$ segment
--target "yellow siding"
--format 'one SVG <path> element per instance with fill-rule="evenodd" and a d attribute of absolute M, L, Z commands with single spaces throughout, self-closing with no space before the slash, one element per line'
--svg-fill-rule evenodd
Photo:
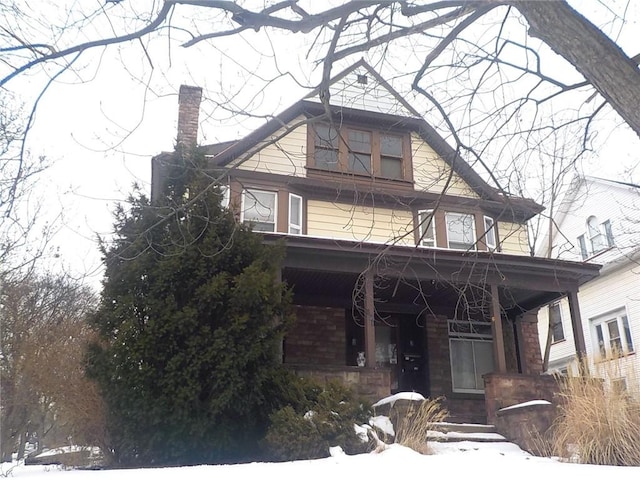
<path fill-rule="evenodd" d="M 530 255 L 528 240 L 528 235 L 527 226 L 523 224 L 512 223 L 508 222 L 498 222 L 498 227 L 502 252 L 512 254 Z"/>
<path fill-rule="evenodd" d="M 414 245 L 413 222 L 412 212 L 403 210 L 367 207 L 313 200 L 308 200 L 307 205 L 307 233 L 311 236 L 381 243 L 392 243 L 402 245 Z"/>
<path fill-rule="evenodd" d="M 264 147 L 245 160 L 241 161 L 237 168 L 241 170 L 246 170 L 285 175 L 302 177 L 306 176 L 307 125 L 301 125 L 285 135 L 286 129 L 282 128 L 259 145 L 264 145 Z M 291 122 L 292 125 L 302 121 L 303 116 Z M 280 138 L 272 144 L 273 139 Z"/>
<path fill-rule="evenodd" d="M 412 152 L 414 183 L 414 188 L 417 190 L 438 193 L 442 192 L 451 173 L 451 168 L 434 150 L 417 135 L 413 134 L 411 139 L 412 145 Z M 449 184 L 446 194 L 450 195 L 477 198 L 478 196 L 459 175 L 454 173 Z"/>

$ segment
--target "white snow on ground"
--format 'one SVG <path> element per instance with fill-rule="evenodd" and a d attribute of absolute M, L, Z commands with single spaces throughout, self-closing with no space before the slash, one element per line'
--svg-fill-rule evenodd
<path fill-rule="evenodd" d="M 382 452 L 350 456 L 340 455 L 323 459 L 280 463 L 254 463 L 248 464 L 145 469 L 90 471 L 66 470 L 49 466 L 19 466 L 12 470 L 10 478 L 21 480 L 173 480 L 177 479 L 204 480 L 218 479 L 253 480 L 277 478 L 281 480 L 321 480 L 355 478 L 391 478 L 408 475 L 446 474 L 452 478 L 511 480 L 516 476 L 520 480 L 533 480 L 563 478 L 578 478 L 582 480 L 601 480 L 604 476 L 621 480 L 637 480 L 640 476 L 640 467 L 604 467 L 564 463 L 548 458 L 533 457 L 510 443 L 489 443 L 464 441 L 451 444 L 432 443 L 435 455 L 423 456 L 401 445 L 392 445 Z M 3 464 L 0 474 L 7 473 L 8 464 Z"/>
<path fill-rule="evenodd" d="M 395 436 L 395 433 L 393 425 L 389 417 L 380 415 L 382 416 L 374 416 L 369 419 L 369 424 L 372 426 L 377 428 L 387 435 Z"/>
<path fill-rule="evenodd" d="M 522 408 L 535 405 L 548 405 L 552 404 L 548 401 L 544 400 L 533 400 L 526 402 L 517 404 L 507 407 L 501 408 L 500 411 L 504 411 L 513 409 Z"/>
<path fill-rule="evenodd" d="M 66 446 L 43 451 L 35 457 L 40 458 L 62 454 L 66 453 L 70 453 L 79 452 L 87 450 L 87 447 L 77 446 Z M 100 450 L 96 447 L 90 448 L 90 452 L 95 455 L 100 455 Z"/>
<path fill-rule="evenodd" d="M 505 437 L 497 433 L 486 432 L 444 432 L 429 430 L 427 433 L 428 438 L 434 439 L 453 439 L 457 440 L 462 439 L 473 439 L 480 440 L 482 439 L 494 441 L 498 440 L 502 441 L 506 441 Z"/>
<path fill-rule="evenodd" d="M 421 394 L 414 392 L 402 392 L 386 397 L 373 404 L 372 407 L 376 408 L 386 404 L 391 404 L 391 408 L 397 400 L 406 400 L 421 401 L 426 399 Z"/>

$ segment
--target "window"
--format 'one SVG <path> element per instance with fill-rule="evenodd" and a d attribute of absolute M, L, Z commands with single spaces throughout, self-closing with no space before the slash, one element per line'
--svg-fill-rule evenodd
<path fill-rule="evenodd" d="M 581 254 L 581 259 L 585 260 L 589 257 L 588 252 L 584 235 L 582 235 L 578 237 L 578 242 Z"/>
<path fill-rule="evenodd" d="M 230 201 L 230 189 L 228 185 L 220 185 L 219 189 L 220 189 L 221 198 L 220 203 L 222 207 L 227 208 L 229 207 Z"/>
<path fill-rule="evenodd" d="M 634 352 L 632 337 L 628 317 L 623 309 L 611 314 L 592 320 L 593 326 L 595 330 L 595 339 L 597 343 L 596 347 L 601 357 L 606 358 L 615 357 L 628 354 Z"/>
<path fill-rule="evenodd" d="M 403 178 L 403 141 L 402 137 L 384 134 L 380 134 L 380 166 L 381 176 L 387 178 L 399 179 Z"/>
<path fill-rule="evenodd" d="M 435 226 L 435 218 L 433 214 L 433 210 L 422 210 L 418 212 L 419 230 L 420 239 L 419 241 L 421 246 L 430 247 L 436 247 Z"/>
<path fill-rule="evenodd" d="M 372 166 L 371 161 L 372 157 L 371 140 L 371 132 L 355 130 L 348 130 L 348 170 L 351 172 L 370 175 L 372 171 Z"/>
<path fill-rule="evenodd" d="M 313 147 L 314 151 L 310 158 L 310 162 L 313 167 L 324 170 L 347 172 L 359 175 L 370 176 L 395 180 L 410 179 L 408 160 L 408 147 L 409 137 L 382 131 L 342 126 L 337 129 L 326 124 L 315 124 L 309 130 L 314 132 Z"/>
<path fill-rule="evenodd" d="M 473 214 L 467 214 L 448 212 L 445 217 L 447 231 L 448 247 L 452 249 L 469 250 L 475 250 L 476 239 L 475 236 L 475 219 Z"/>
<path fill-rule="evenodd" d="M 485 373 L 493 372 L 494 367 L 491 322 L 449 320 L 449 333 L 451 366 L 453 391 L 460 392 L 480 393 L 484 391 L 484 381 L 482 377 Z"/>
<path fill-rule="evenodd" d="M 598 223 L 597 217 L 592 216 L 587 219 L 587 232 L 591 246 L 592 253 L 596 253 L 606 248 L 606 241 L 604 235 L 600 229 L 600 225 Z"/>
<path fill-rule="evenodd" d="M 243 192 L 242 205 L 242 222 L 249 223 L 253 226 L 254 231 L 271 232 L 276 232 L 276 214 L 277 196 L 276 192 L 263 191 L 259 190 L 248 189 Z"/>
<path fill-rule="evenodd" d="M 493 218 L 484 216 L 484 222 L 485 234 L 484 239 L 488 250 L 492 251 L 496 250 L 497 246 L 497 238 L 495 224 Z"/>
<path fill-rule="evenodd" d="M 565 339 L 563 328 L 560 304 L 549 305 L 549 322 L 551 329 L 552 341 L 557 342 Z"/>
<path fill-rule="evenodd" d="M 294 194 L 289 194 L 289 220 L 288 233 L 293 234 L 302 234 L 302 197 Z"/>
<path fill-rule="evenodd" d="M 339 133 L 331 126 L 323 124 L 314 125 L 315 137 L 314 146 L 315 166 L 319 168 L 330 170 L 338 170 L 339 166 Z"/>
<path fill-rule="evenodd" d="M 582 259 L 585 260 L 590 256 L 606 249 L 614 246 L 614 240 L 613 233 L 610 221 L 608 220 L 602 223 L 599 222 L 596 216 L 591 216 L 587 218 L 586 227 L 586 234 L 578 237 L 579 246 Z"/>

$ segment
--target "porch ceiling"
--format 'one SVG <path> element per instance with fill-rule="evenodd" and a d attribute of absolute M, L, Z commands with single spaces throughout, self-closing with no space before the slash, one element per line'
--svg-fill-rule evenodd
<path fill-rule="evenodd" d="M 514 255 L 393 246 L 295 236 L 265 235 L 265 243 L 276 242 L 284 237 L 286 252 L 283 268 L 283 279 L 293 286 L 298 302 L 323 300 L 328 305 L 351 305 L 359 284 L 359 275 L 371 264 L 376 275 L 375 297 L 378 304 L 385 304 L 391 310 L 419 311 L 426 307 L 436 309 L 456 302 L 460 294 L 460 286 L 473 285 L 483 292 L 485 286 L 495 285 L 499 286 L 500 302 L 503 309 L 515 313 L 532 310 L 561 296 L 570 291 L 577 291 L 581 284 L 597 276 L 601 266 L 581 263 Z"/>

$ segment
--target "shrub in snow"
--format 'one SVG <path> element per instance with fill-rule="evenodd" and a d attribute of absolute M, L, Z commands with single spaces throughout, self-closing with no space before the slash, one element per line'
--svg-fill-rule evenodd
<path fill-rule="evenodd" d="M 264 441 L 265 450 L 270 458 L 280 461 L 328 457 L 330 447 L 340 446 L 348 454 L 362 453 L 369 450 L 369 443 L 360 438 L 353 426 L 365 423 L 370 416 L 369 404 L 358 398 L 352 390 L 338 383 L 330 382 L 325 385 L 307 380 L 301 380 L 303 395 L 300 402 L 294 406 L 288 406 L 271 415 L 271 423 Z"/>

